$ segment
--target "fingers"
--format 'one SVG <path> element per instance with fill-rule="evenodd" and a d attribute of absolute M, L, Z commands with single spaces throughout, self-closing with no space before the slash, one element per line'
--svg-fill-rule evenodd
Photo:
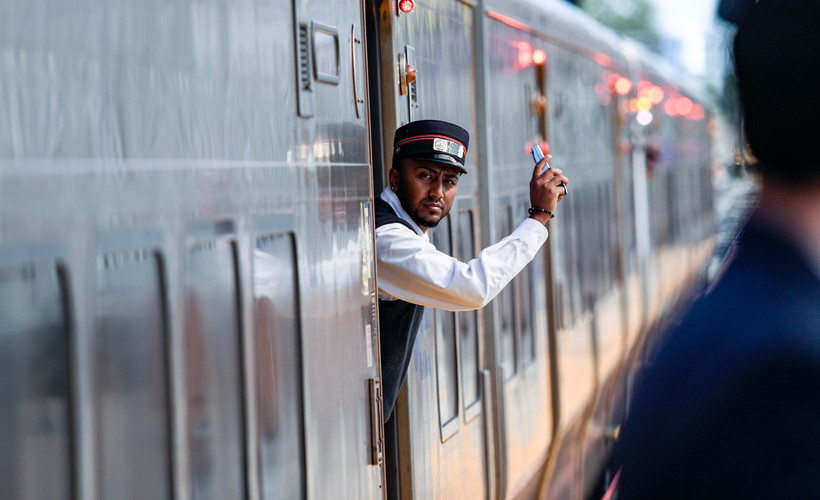
<path fill-rule="evenodd" d="M 535 174 L 530 184 L 530 198 L 532 206 L 546 209 L 552 211 L 568 192 L 566 187 L 569 183 L 568 177 L 564 175 L 560 169 L 549 167 L 542 173 Z"/>
<path fill-rule="evenodd" d="M 569 184 L 569 179 L 560 171 L 554 172 L 555 176 L 550 179 L 548 183 L 558 186 L 562 184 L 565 186 Z"/>
<path fill-rule="evenodd" d="M 544 184 L 548 186 L 555 186 L 559 199 L 568 194 L 568 189 L 567 187 L 570 181 L 563 173 L 560 169 L 550 168 L 544 175 L 545 180 Z"/>
<path fill-rule="evenodd" d="M 552 155 L 548 154 L 535 165 L 532 178 L 535 179 L 546 173 L 547 172 L 542 172 L 552 158 Z"/>

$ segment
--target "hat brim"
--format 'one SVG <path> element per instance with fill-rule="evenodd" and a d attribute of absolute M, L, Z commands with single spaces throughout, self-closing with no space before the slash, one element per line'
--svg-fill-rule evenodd
<path fill-rule="evenodd" d="M 441 153 L 431 153 L 427 154 L 420 154 L 412 155 L 411 158 L 418 160 L 439 163 L 459 168 L 462 174 L 467 174 L 468 172 L 464 166 L 460 162 L 450 155 Z"/>

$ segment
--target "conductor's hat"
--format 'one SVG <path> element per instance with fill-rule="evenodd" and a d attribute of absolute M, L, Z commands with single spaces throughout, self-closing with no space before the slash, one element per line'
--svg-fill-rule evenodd
<path fill-rule="evenodd" d="M 451 165 L 459 168 L 462 173 L 467 173 L 464 165 L 469 139 L 469 133 L 464 129 L 452 123 L 436 120 L 419 120 L 407 124 L 397 129 L 394 139 L 394 165 L 399 158 L 408 158 L 436 162 Z"/>

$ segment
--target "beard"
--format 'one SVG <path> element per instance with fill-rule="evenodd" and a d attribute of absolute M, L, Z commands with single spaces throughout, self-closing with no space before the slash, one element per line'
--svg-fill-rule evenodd
<path fill-rule="evenodd" d="M 428 219 L 421 218 L 416 212 L 410 214 L 414 221 L 420 226 L 431 228 L 436 228 L 439 223 L 443 217 L 443 216 L 437 220 L 433 221 Z"/>
<path fill-rule="evenodd" d="M 411 207 L 407 192 L 403 182 L 399 181 L 398 184 L 396 193 L 404 209 L 415 223 L 420 227 L 435 228 L 444 217 L 448 214 L 449 210 L 443 207 L 441 216 L 425 216 L 422 214 L 422 210 L 419 206 Z M 435 202 L 437 200 L 430 198 L 424 198 L 420 203 L 427 201 L 431 201 Z"/>

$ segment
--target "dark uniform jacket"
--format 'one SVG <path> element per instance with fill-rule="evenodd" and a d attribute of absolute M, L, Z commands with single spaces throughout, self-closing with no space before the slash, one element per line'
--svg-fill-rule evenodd
<path fill-rule="evenodd" d="M 622 463 L 621 499 L 730 498 L 820 498 L 820 279 L 793 245 L 780 236 L 751 221 L 742 234 L 732 262 L 712 292 L 694 304 L 682 322 L 665 341 L 654 363 L 639 380 L 619 446 Z"/>
<path fill-rule="evenodd" d="M 379 314 L 383 399 L 384 419 L 388 420 L 393 410 L 396 398 L 406 375 L 415 341 L 424 311 L 423 306 L 400 300 L 387 300 L 379 299 Z M 397 215 L 390 205 L 377 196 L 374 202 L 376 227 L 392 223 L 400 223 L 413 231 L 412 226 Z"/>

